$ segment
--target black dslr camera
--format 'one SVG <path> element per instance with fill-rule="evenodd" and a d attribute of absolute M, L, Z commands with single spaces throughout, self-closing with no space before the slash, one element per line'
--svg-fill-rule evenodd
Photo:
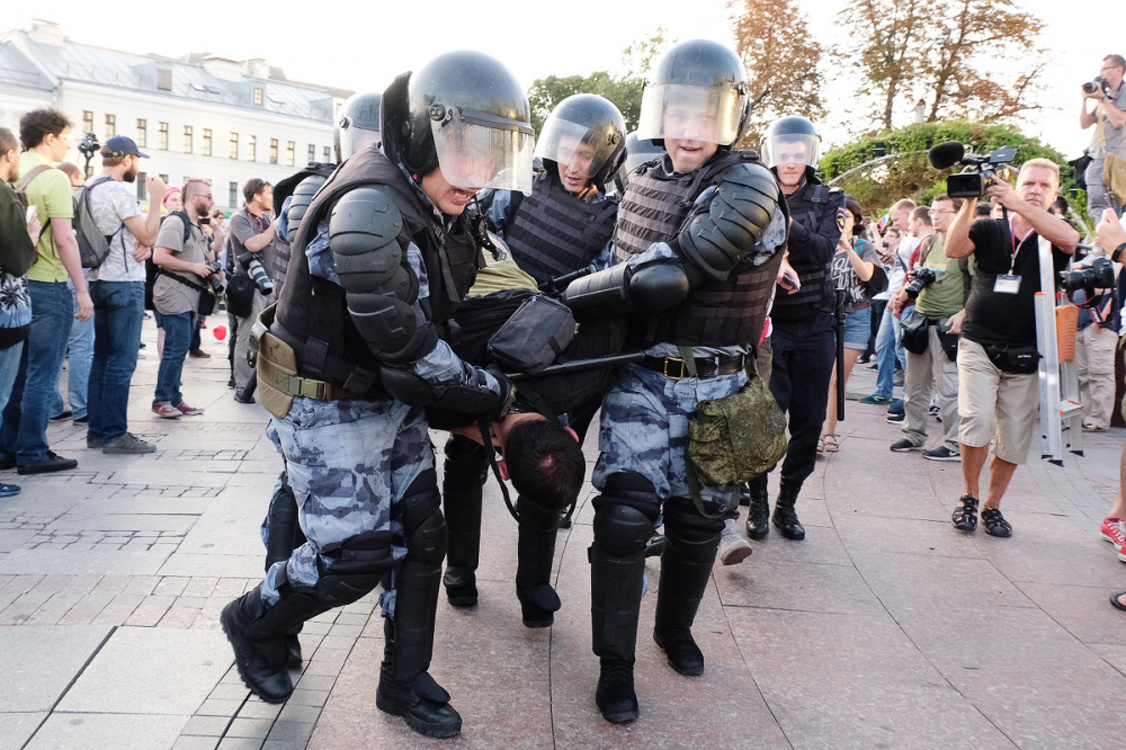
<path fill-rule="evenodd" d="M 933 284 L 937 280 L 938 276 L 937 272 L 933 269 L 921 266 L 918 266 L 912 272 L 914 277 L 910 284 L 904 290 L 910 299 L 916 299 L 922 290 Z"/>
<path fill-rule="evenodd" d="M 223 293 L 224 289 L 223 282 L 219 274 L 222 270 L 221 264 L 217 261 L 210 261 L 206 263 L 214 272 L 208 279 L 213 292 L 217 295 Z"/>
<path fill-rule="evenodd" d="M 77 146 L 78 151 L 88 160 L 92 158 L 97 153 L 101 147 L 94 133 L 88 132 L 83 139 Z"/>
<path fill-rule="evenodd" d="M 1102 77 L 1095 77 L 1092 81 L 1083 83 L 1082 86 L 1084 93 L 1091 94 L 1097 93 L 1101 89 L 1104 94 L 1109 95 L 1110 85 L 1108 80 Z"/>
<path fill-rule="evenodd" d="M 1059 275 L 1061 287 L 1069 298 L 1076 291 L 1083 290 L 1089 299 L 1093 292 L 1098 289 L 1113 289 L 1116 285 L 1113 264 L 1108 258 L 1097 258 L 1088 265 L 1069 271 L 1062 271 Z"/>
<path fill-rule="evenodd" d="M 260 260 L 252 252 L 247 252 L 237 257 L 237 260 L 257 286 L 261 294 L 267 296 L 273 292 L 273 284 Z"/>
<path fill-rule="evenodd" d="M 941 170 L 960 164 L 970 167 L 968 171 L 950 175 L 947 179 L 947 194 L 953 198 L 979 198 L 983 196 L 985 188 L 996 178 L 997 169 L 1012 168 L 1007 162 L 1016 156 L 1016 148 L 1009 146 L 999 148 L 984 156 L 975 155 L 959 142 L 948 142 L 932 148 L 929 152 L 929 161 L 934 168 Z"/>

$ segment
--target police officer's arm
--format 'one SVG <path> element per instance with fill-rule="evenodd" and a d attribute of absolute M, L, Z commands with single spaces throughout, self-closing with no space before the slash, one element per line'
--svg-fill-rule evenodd
<path fill-rule="evenodd" d="M 788 246 L 791 264 L 799 267 L 809 265 L 820 267 L 828 263 L 834 254 L 841 235 L 841 230 L 837 223 L 837 212 L 844 204 L 844 193 L 837 190 L 832 190 L 815 232 L 798 221 L 790 221 Z"/>
<path fill-rule="evenodd" d="M 461 361 L 441 339 L 419 300 L 420 280 L 408 258 L 410 247 L 404 248 L 399 240 L 403 219 L 393 199 L 379 186 L 351 190 L 339 199 L 332 210 L 328 225 L 328 240 L 340 286 L 344 287 L 348 314 L 368 346 L 382 360 L 381 379 L 384 387 L 396 400 L 415 405 L 437 407 L 476 414 L 502 413 L 513 393 L 507 380 Z"/>

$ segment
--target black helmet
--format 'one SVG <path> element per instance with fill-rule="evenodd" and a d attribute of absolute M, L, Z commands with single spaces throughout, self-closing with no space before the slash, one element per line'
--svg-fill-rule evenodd
<path fill-rule="evenodd" d="M 779 147 L 784 144 L 804 143 L 804 161 L 808 168 L 816 169 L 819 164 L 821 138 L 812 122 L 802 116 L 788 116 L 775 121 L 768 129 L 763 139 L 761 147 L 761 157 L 767 167 L 775 169 L 781 161 L 799 156 L 796 152 L 783 154 L 779 152 Z M 794 151 L 783 148 L 782 151 Z"/>
<path fill-rule="evenodd" d="M 384 93 L 382 129 L 385 155 L 408 169 L 417 180 L 440 166 L 447 182 L 457 187 L 472 188 L 490 187 L 531 192 L 534 133 L 530 123 L 530 110 L 527 98 L 514 76 L 498 61 L 482 52 L 456 51 L 439 56 L 414 73 L 401 74 Z"/>
<path fill-rule="evenodd" d="M 626 172 L 632 172 L 644 163 L 652 161 L 665 153 L 664 148 L 652 140 L 639 138 L 636 130 L 628 134 L 626 140 L 626 153 L 623 168 Z"/>
<path fill-rule="evenodd" d="M 542 159 L 546 169 L 555 170 L 559 161 L 569 162 L 578 167 L 573 157 L 583 161 L 589 181 L 600 189 L 617 170 L 625 154 L 625 124 L 623 115 L 613 103 L 603 97 L 592 94 L 578 94 L 566 98 L 557 105 L 545 122 L 536 146 L 535 156 Z M 578 153 L 580 146 L 588 147 Z"/>
<path fill-rule="evenodd" d="M 739 141 L 747 122 L 750 106 L 746 73 L 739 56 L 726 46 L 710 40 L 690 40 L 673 45 L 658 59 L 646 80 L 637 131 L 639 138 L 663 141 L 666 137 L 705 141 L 728 147 Z M 690 116 L 683 119 L 671 119 L 665 114 L 678 104 L 690 107 L 689 116 L 701 111 L 709 117 Z"/>
<path fill-rule="evenodd" d="M 374 92 L 356 93 L 347 99 L 340 108 L 334 133 L 335 154 L 337 163 L 342 162 L 370 143 L 379 144 L 381 140 L 380 133 L 380 114 L 382 94 Z"/>

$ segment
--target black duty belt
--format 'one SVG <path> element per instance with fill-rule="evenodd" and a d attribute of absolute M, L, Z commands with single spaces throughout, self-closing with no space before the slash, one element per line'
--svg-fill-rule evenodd
<path fill-rule="evenodd" d="M 698 378 L 702 379 L 738 373 L 744 369 L 745 359 L 743 355 L 723 356 L 709 358 L 698 358 L 694 360 Z M 690 376 L 684 359 L 677 357 L 657 357 L 647 356 L 638 363 L 643 367 L 658 372 L 671 379 L 679 380 Z"/>

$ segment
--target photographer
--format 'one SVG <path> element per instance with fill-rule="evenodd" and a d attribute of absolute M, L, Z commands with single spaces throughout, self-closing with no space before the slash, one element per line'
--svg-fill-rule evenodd
<path fill-rule="evenodd" d="M 1078 246 L 1079 234 L 1063 220 L 1048 213 L 1059 187 L 1059 166 L 1048 159 L 1033 159 L 1022 164 L 1015 189 L 1000 180 L 991 181 L 983 193 L 1005 208 L 1008 218 L 974 220 L 978 198 L 968 199 L 957 213 L 946 237 L 946 255 L 950 258 L 974 257 L 974 273 L 958 350 L 960 428 L 959 437 L 965 491 L 951 518 L 956 528 L 969 532 L 976 530 L 980 475 L 993 440 L 989 492 L 980 515 L 989 535 L 1011 537 L 1012 529 L 998 508 L 1016 466 L 1025 461 L 1034 430 L 1038 399 L 1035 293 L 1040 291 L 1040 237 L 1051 243 L 1057 271 Z"/>
<path fill-rule="evenodd" d="M 233 343 L 233 378 L 235 382 L 235 399 L 241 403 L 253 403 L 253 396 L 243 400 L 241 394 L 254 373 L 248 358 L 251 328 L 261 312 L 272 300 L 273 284 L 265 269 L 273 267 L 275 233 L 272 184 L 258 178 L 252 178 L 242 187 L 246 205 L 230 217 L 227 262 L 227 270 L 229 278 L 228 303 L 236 319 Z M 238 309 L 240 290 L 247 295 L 242 304 L 249 302 L 249 308 Z"/>
<path fill-rule="evenodd" d="M 180 391 L 180 381 L 184 359 L 188 352 L 194 327 L 194 318 L 200 305 L 200 296 L 217 267 L 208 263 L 208 240 L 201 227 L 200 218 L 208 215 L 213 203 L 211 186 L 201 179 L 188 180 L 183 189 L 184 210 L 170 215 L 162 224 L 153 253 L 154 263 L 160 268 L 153 289 L 154 308 L 162 317 L 165 334 L 165 343 L 158 371 L 156 387 L 152 407 L 154 413 L 163 418 L 177 418 L 183 415 L 195 415 L 202 411 L 183 403 Z"/>
<path fill-rule="evenodd" d="M 1079 306 L 1075 358 L 1084 431 L 1101 432 L 1109 428 L 1115 393 L 1115 356 L 1121 319 L 1119 294 L 1115 287 L 1121 267 L 1120 262 L 1113 262 L 1108 267 L 1106 258 L 1114 252 L 1115 246 L 1105 247 L 1101 233 L 1098 247 L 1074 266 L 1072 271 L 1079 271 L 1085 278 L 1078 288 L 1073 288 L 1075 273 L 1063 285 L 1068 292 L 1083 290 L 1083 295 L 1068 294 Z M 1117 221 L 1113 210 L 1105 209 L 1104 219 Z M 1107 269 L 1111 269 L 1115 283 L 1106 286 L 1110 279 Z M 1099 223 L 1099 228 L 1105 235 L 1105 221 Z"/>
<path fill-rule="evenodd" d="M 922 450 L 925 459 L 937 461 L 957 461 L 960 457 L 958 443 L 958 373 L 956 361 L 957 338 L 965 313 L 964 308 L 969 287 L 968 261 L 948 257 L 946 250 L 946 233 L 962 202 L 942 194 L 933 200 L 930 214 L 936 233 L 929 236 L 922 245 L 919 262 L 906 286 L 895 294 L 894 305 L 899 310 L 911 297 L 916 298 L 915 317 L 925 320 L 925 347 L 918 353 L 908 348 L 906 353 L 904 437 L 889 447 L 894 453 Z M 928 408 L 934 391 L 938 396 L 939 410 L 944 430 L 943 443 L 929 450 L 923 450 L 927 434 Z M 924 268 L 932 273 L 921 273 Z"/>
<path fill-rule="evenodd" d="M 1126 87 L 1122 86 L 1126 67 L 1126 60 L 1121 55 L 1113 54 L 1103 58 L 1099 76 L 1093 81 L 1083 85 L 1080 118 L 1080 127 L 1085 130 L 1094 125 L 1098 125 L 1087 152 L 1093 158 L 1087 168 L 1085 177 L 1087 188 L 1089 216 L 1096 222 L 1106 208 L 1114 208 L 1116 213 L 1120 211 L 1124 195 L 1112 195 L 1104 179 L 1106 156 L 1111 153 L 1119 160 L 1126 160 Z M 1098 104 L 1093 112 L 1088 109 L 1088 103 L 1092 99 Z M 1117 168 L 1126 170 L 1126 161 L 1122 161 Z"/>

